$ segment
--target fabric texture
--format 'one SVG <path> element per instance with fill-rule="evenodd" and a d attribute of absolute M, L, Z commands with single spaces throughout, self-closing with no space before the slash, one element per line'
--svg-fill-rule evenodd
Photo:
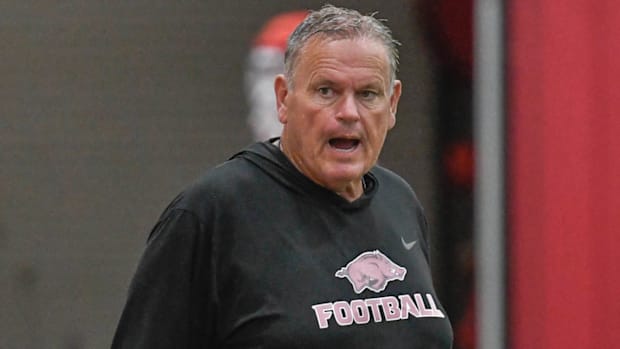
<path fill-rule="evenodd" d="M 128 299 L 113 342 L 112 348 L 421 348 L 451 348 L 452 332 L 448 319 L 433 288 L 429 263 L 428 229 L 423 211 L 414 193 L 405 181 L 387 169 L 376 166 L 365 177 L 365 193 L 356 201 L 350 202 L 304 177 L 270 141 L 251 145 L 221 165 L 211 170 L 172 201 L 150 234 L 146 248 L 129 290 Z"/>

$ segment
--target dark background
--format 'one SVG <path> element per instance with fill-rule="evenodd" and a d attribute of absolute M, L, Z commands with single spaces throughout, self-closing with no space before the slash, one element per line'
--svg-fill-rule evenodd
<path fill-rule="evenodd" d="M 185 185 L 251 141 L 245 118 L 248 109 L 243 89 L 243 71 L 253 37 L 268 18 L 282 11 L 320 7 L 324 1 L 130 1 L 20 1 L 3 1 L 0 5 L 0 264 L 0 348 L 108 348 L 125 299 L 125 295 L 149 231 L 164 207 Z M 353 7 L 364 13 L 378 11 L 378 17 L 387 19 L 396 39 L 402 42 L 399 77 L 404 85 L 395 128 L 390 134 L 380 162 L 410 181 L 427 210 L 435 242 L 441 237 L 437 212 L 441 213 L 441 158 L 437 152 L 439 99 L 442 76 L 422 30 L 416 0 L 360 1 L 330 1 L 335 5 Z M 442 243 L 433 253 L 437 273 L 445 269 Z M 441 291 L 443 277 L 437 277 Z"/>

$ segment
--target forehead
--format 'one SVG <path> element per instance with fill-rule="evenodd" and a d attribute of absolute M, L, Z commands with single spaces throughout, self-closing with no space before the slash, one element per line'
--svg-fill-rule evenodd
<path fill-rule="evenodd" d="M 377 40 L 368 38 L 338 39 L 317 37 L 310 40 L 302 50 L 295 68 L 295 75 L 304 75 L 306 79 L 312 76 L 327 74 L 342 75 L 352 74 L 359 75 L 370 75 L 385 80 L 389 80 L 389 66 L 388 51 L 386 47 Z"/>

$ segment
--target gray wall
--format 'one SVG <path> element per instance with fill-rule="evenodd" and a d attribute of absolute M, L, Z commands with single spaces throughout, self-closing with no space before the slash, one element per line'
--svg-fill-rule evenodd
<path fill-rule="evenodd" d="M 121 311 L 129 281 L 141 254 L 147 233 L 168 201 L 186 184 L 251 140 L 245 122 L 246 104 L 241 86 L 244 63 L 251 39 L 267 17 L 284 10 L 321 6 L 322 1 L 112 1 L 53 1 L 9 0 L 0 3 L 0 281 L 0 348 L 108 348 Z M 411 16 L 410 1 L 332 1 L 335 5 L 354 6 L 365 12 L 380 10 L 379 17 L 387 18 L 397 38 L 403 42 L 400 76 L 405 86 L 396 128 L 389 137 L 381 163 L 396 170 L 412 183 L 427 207 L 433 208 L 431 148 L 433 137 L 431 125 L 432 68 Z"/>

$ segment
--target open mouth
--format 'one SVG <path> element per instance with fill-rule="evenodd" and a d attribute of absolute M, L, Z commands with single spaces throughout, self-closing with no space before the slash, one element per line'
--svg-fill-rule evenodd
<path fill-rule="evenodd" d="M 352 151 L 356 149 L 360 142 L 360 141 L 356 139 L 338 138 L 333 138 L 329 140 L 329 142 L 330 146 L 335 149 L 339 151 Z"/>

